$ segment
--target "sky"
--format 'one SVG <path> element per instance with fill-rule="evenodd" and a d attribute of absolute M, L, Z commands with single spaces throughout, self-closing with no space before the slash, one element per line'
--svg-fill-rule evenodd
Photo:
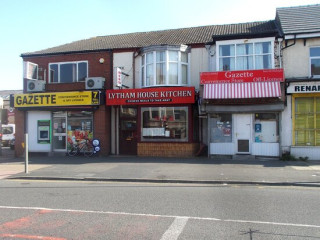
<path fill-rule="evenodd" d="M 275 19 L 276 8 L 316 4 L 320 4 L 320 0 L 221 0 L 120 0 L 0 0 L 0 69 L 1 73 L 0 84 L 0 90 L 22 90 L 22 78 L 23 66 L 21 54 L 49 48 L 76 41 L 93 37 L 126 33 L 152 31 L 199 26 L 238 23 L 271 20 Z"/>

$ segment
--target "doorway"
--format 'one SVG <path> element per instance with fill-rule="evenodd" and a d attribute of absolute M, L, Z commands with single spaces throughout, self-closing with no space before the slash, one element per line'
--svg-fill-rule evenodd
<path fill-rule="evenodd" d="M 135 107 L 120 107 L 120 115 L 119 122 L 120 120 L 119 139 L 119 154 L 124 155 L 137 155 L 137 108 Z"/>
<path fill-rule="evenodd" d="M 237 154 L 250 154 L 251 152 L 251 145 L 252 125 L 252 115 L 250 114 L 234 114 L 235 122 L 235 135 Z"/>
<path fill-rule="evenodd" d="M 59 152 L 63 152 L 66 151 L 67 134 L 66 123 L 66 115 L 64 114 L 54 114 L 53 117 L 53 151 Z"/>

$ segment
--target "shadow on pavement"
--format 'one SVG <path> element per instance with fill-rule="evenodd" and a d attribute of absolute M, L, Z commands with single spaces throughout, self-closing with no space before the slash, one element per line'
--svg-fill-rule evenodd
<path fill-rule="evenodd" d="M 72 157 L 66 155 L 54 156 L 47 156 L 47 154 L 29 154 L 29 163 L 42 164 L 76 164 L 99 163 L 162 163 L 171 164 L 169 163 L 178 164 L 199 164 L 222 165 L 239 165 L 258 166 L 274 168 L 279 168 L 289 166 L 303 166 L 320 165 L 320 161 L 282 161 L 278 159 L 274 158 L 260 158 L 244 160 L 225 159 L 202 157 L 179 158 L 167 157 L 149 157 L 127 156 L 112 155 L 108 156 L 103 156 L 95 155 L 91 157 L 78 156 Z M 20 162 L 26 160 L 23 158 L 16 158 L 7 160 L 9 162 L 15 161 Z"/>
<path fill-rule="evenodd" d="M 50 156 L 46 153 L 29 153 L 29 163 L 42 164 L 75 164 L 98 163 L 165 163 L 169 164 L 172 163 L 176 164 L 180 163 L 185 164 L 199 164 L 222 165 L 247 165 L 268 167 L 275 168 L 289 166 L 313 166 L 320 165 L 320 161 L 282 161 L 277 158 L 252 158 L 252 156 L 244 156 L 240 159 L 233 159 L 230 157 L 210 157 L 204 156 L 185 158 L 163 157 L 144 157 L 132 156 L 116 155 L 102 156 L 98 154 L 94 155 L 91 157 L 77 156 L 71 157 L 65 154 L 61 154 Z M 7 163 L 24 162 L 26 158 L 22 157 L 18 158 L 14 157 L 14 151 L 9 148 L 2 148 L 2 156 L 0 156 L 0 163 Z"/>

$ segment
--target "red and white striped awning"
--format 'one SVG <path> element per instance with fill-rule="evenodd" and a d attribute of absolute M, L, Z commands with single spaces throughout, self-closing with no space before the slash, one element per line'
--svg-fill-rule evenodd
<path fill-rule="evenodd" d="M 253 98 L 259 98 L 280 97 L 281 94 L 280 82 L 245 82 L 243 83 L 226 83 L 208 84 L 204 84 L 203 99 L 232 99 Z"/>

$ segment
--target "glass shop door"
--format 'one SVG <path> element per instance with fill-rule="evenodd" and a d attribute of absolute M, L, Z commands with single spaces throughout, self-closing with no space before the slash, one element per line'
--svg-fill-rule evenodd
<path fill-rule="evenodd" d="M 66 120 L 66 116 L 54 116 L 53 119 L 53 151 L 60 152 L 65 152 L 67 144 L 66 143 L 67 137 Z"/>

